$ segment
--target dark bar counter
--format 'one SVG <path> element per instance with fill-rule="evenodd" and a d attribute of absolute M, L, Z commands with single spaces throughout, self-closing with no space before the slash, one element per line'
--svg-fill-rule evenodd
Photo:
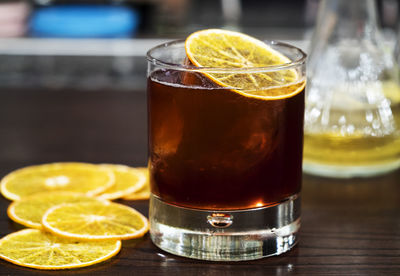
<path fill-rule="evenodd" d="M 400 170 L 385 175 L 364 179 L 330 179 L 304 175 L 302 195 L 302 224 L 299 244 L 292 250 L 282 255 L 254 261 L 238 262 L 217 262 L 201 261 L 178 257 L 164 252 L 153 245 L 148 234 L 137 240 L 123 241 L 122 251 L 110 260 L 90 267 L 70 270 L 42 271 L 22 267 L 0 260 L 0 275 L 219 275 L 400 275 Z M 118 163 L 133 166 L 145 166 L 147 158 L 146 94 L 144 90 L 132 91 L 122 91 L 105 90 L 95 91 L 32 89 L 0 89 L 0 178 L 15 169 L 25 166 L 50 162 L 73 161 L 100 163 Z M 6 210 L 10 200 L 0 197 L 0 237 L 24 228 L 8 219 Z M 123 201 L 119 201 L 131 206 L 148 216 L 148 201 Z"/>

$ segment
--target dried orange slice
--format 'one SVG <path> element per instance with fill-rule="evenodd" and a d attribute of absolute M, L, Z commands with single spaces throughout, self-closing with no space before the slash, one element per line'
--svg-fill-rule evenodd
<path fill-rule="evenodd" d="M 148 168 L 143 168 L 136 168 L 139 170 L 143 173 L 144 173 L 146 179 L 145 182 L 144 186 L 139 190 L 124 196 L 123 195 L 123 199 L 128 200 L 142 200 L 149 199 L 150 195 L 149 175 L 149 173 Z"/>
<path fill-rule="evenodd" d="M 5 176 L 0 182 L 1 188 L 1 193 L 7 198 L 11 200 L 18 200 L 26 196 L 42 192 L 61 191 L 84 193 L 88 195 L 96 195 L 111 187 L 114 183 L 114 174 L 110 169 L 92 164 L 82 163 L 54 163 L 31 166 L 16 170 Z"/>
<path fill-rule="evenodd" d="M 43 214 L 51 207 L 65 203 L 67 203 L 97 201 L 97 198 L 84 195 L 85 194 L 66 192 L 49 192 L 45 193 L 41 193 L 26 197 L 25 197 L 20 200 L 15 201 L 10 204 L 7 210 L 8 215 L 12 220 L 25 226 L 40 229 L 42 228 L 41 222 Z"/>
<path fill-rule="evenodd" d="M 59 237 L 37 229 L 26 229 L 7 235 L 0 240 L 0 258 L 15 264 L 21 266 L 39 269 L 53 270 L 60 269 L 68 269 L 89 266 L 109 259 L 117 254 L 121 248 L 121 241 L 117 240 L 113 241 L 81 241 Z"/>
<path fill-rule="evenodd" d="M 305 79 L 299 79 L 299 75 L 295 69 L 284 69 L 278 67 L 291 62 L 291 60 L 265 43 L 255 38 L 238 32 L 216 29 L 208 29 L 195 32 L 188 36 L 185 42 L 185 49 L 187 57 L 193 65 L 200 67 L 225 68 L 229 68 L 244 69 L 239 71 L 235 70 L 212 72 L 203 72 L 205 76 L 221 86 L 248 97 L 267 99 L 281 99 L 291 97 L 302 91 L 305 85 Z M 274 70 L 264 70 L 268 66 L 276 66 Z"/>
<path fill-rule="evenodd" d="M 146 175 L 144 171 L 126 166 L 123 165 L 105 164 L 100 165 L 112 170 L 115 176 L 115 184 L 111 187 L 102 193 L 99 197 L 104 199 L 108 199 L 110 200 L 120 198 L 133 193 L 143 188 L 146 182 Z"/>
<path fill-rule="evenodd" d="M 106 200 L 101 200 L 94 202 L 68 203 L 52 207 L 45 213 L 42 219 L 42 224 L 45 229 L 57 235 L 69 238 L 74 238 L 84 240 L 128 239 L 140 237 L 144 235 L 148 230 L 149 226 L 147 219 L 141 214 L 133 208 L 120 204 L 111 202 Z"/>

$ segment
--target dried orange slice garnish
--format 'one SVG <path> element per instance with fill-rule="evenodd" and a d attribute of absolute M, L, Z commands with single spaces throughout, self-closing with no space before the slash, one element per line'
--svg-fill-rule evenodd
<path fill-rule="evenodd" d="M 141 214 L 133 208 L 120 204 L 111 202 L 106 200 L 101 200 L 94 202 L 68 203 L 52 207 L 45 213 L 42 219 L 42 224 L 45 229 L 56 235 L 68 238 L 74 238 L 84 240 L 129 239 L 140 237 L 144 235 L 148 230 L 149 226 L 148 220 Z"/>
<path fill-rule="evenodd" d="M 144 173 L 146 178 L 144 186 L 141 189 L 127 195 L 123 196 L 123 199 L 128 200 L 142 200 L 149 199 L 150 195 L 150 194 L 149 173 L 148 168 L 141 167 L 136 169 L 140 170 L 143 174 Z"/>
<path fill-rule="evenodd" d="M 13 202 L 9 206 L 7 210 L 8 215 L 12 220 L 25 226 L 38 229 L 42 229 L 41 221 L 44 214 L 48 209 L 54 206 L 64 203 L 86 202 L 93 201 L 97 201 L 97 198 L 84 195 L 85 194 L 66 192 L 47 192 L 32 195 Z"/>
<path fill-rule="evenodd" d="M 210 71 L 204 72 L 204 75 L 220 86 L 229 88 L 233 91 L 248 97 L 267 99 L 281 99 L 291 97 L 302 91 L 305 85 L 305 79 L 299 79 L 299 75 L 295 69 L 291 68 L 276 68 L 276 70 L 263 70 L 262 67 L 283 65 L 291 62 L 290 59 L 258 39 L 252 37 L 238 32 L 216 29 L 208 29 L 195 32 L 188 36 L 185 42 L 186 55 L 192 64 L 198 67 L 227 68 L 231 68 L 244 69 L 239 71 L 236 70 L 212 72 Z"/>
<path fill-rule="evenodd" d="M 145 186 L 147 178 L 146 173 L 142 170 L 122 165 L 108 164 L 104 164 L 100 165 L 112 170 L 115 176 L 115 184 L 111 187 L 102 193 L 99 197 L 105 199 L 111 200 L 123 197 L 130 194 L 134 193 L 140 190 Z"/>
<path fill-rule="evenodd" d="M 59 191 L 64 191 L 82 193 L 89 195 L 96 195 L 106 190 L 114 184 L 114 175 L 111 169 L 91 164 L 83 163 L 55 163 L 31 166 L 16 170 L 10 173 L 3 178 L 0 183 L 1 187 L 1 193 L 7 198 L 11 200 L 18 200 L 27 196 L 42 192 Z"/>
<path fill-rule="evenodd" d="M 81 241 L 59 237 L 37 229 L 25 229 L 20 231 L 12 233 L 4 237 L 0 241 L 0 258 L 15 264 L 21 266 L 39 269 L 53 270 L 60 269 L 68 269 L 89 266 L 109 259 L 117 254 L 121 248 L 121 241 L 117 240 L 99 241 Z"/>

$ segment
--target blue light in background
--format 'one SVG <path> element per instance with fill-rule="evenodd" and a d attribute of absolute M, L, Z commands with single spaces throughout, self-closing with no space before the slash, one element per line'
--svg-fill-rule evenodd
<path fill-rule="evenodd" d="M 30 24 L 30 32 L 32 36 L 41 37 L 76 38 L 125 38 L 134 36 L 138 27 L 139 19 L 138 13 L 134 9 L 123 6 L 101 5 L 58 5 L 54 6 L 40 8 L 34 11 L 31 17 Z"/>

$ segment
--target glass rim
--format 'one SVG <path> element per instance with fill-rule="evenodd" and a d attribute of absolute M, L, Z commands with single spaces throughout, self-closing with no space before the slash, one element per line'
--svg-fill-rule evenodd
<path fill-rule="evenodd" d="M 215 73 L 222 72 L 253 73 L 258 72 L 287 70 L 305 64 L 307 58 L 307 54 L 304 51 L 297 47 L 287 43 L 273 40 L 263 40 L 263 42 L 270 46 L 274 46 L 274 45 L 286 47 L 297 51 L 300 56 L 299 58 L 290 62 L 282 64 L 276 65 L 272 65 L 260 67 L 243 67 L 239 68 L 235 67 L 230 67 L 226 68 L 220 67 L 199 67 L 192 65 L 177 64 L 175 63 L 167 62 L 155 57 L 152 53 L 157 50 L 175 45 L 176 45 L 182 42 L 184 46 L 185 39 L 178 39 L 161 44 L 154 47 L 147 51 L 146 55 L 147 61 L 155 65 L 161 66 L 165 68 L 183 71 L 206 72 Z"/>

